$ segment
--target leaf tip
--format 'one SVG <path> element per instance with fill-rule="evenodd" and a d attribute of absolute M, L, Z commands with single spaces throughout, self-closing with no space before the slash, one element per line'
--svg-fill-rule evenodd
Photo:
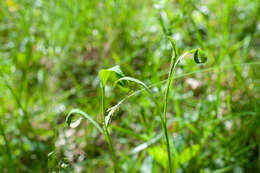
<path fill-rule="evenodd" d="M 175 48 L 176 47 L 176 43 L 174 39 L 172 37 L 168 36 L 167 37 L 170 41 L 173 47 Z"/>
<path fill-rule="evenodd" d="M 194 60 L 197 64 L 206 63 L 208 58 L 207 57 L 206 53 L 200 49 L 196 49 L 194 55 Z"/>

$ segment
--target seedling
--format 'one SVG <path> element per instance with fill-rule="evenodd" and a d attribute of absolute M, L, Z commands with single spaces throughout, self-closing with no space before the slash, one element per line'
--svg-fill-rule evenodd
<path fill-rule="evenodd" d="M 110 123 L 113 115 L 119 107 L 128 97 L 120 101 L 114 106 L 108 109 L 108 113 L 106 117 L 105 104 L 105 89 L 106 85 L 111 73 L 115 73 L 121 78 L 114 82 L 114 86 L 123 81 L 132 82 L 142 86 L 150 95 L 154 102 L 157 102 L 155 97 L 146 84 L 139 80 L 132 77 L 125 76 L 119 66 L 115 66 L 108 69 L 102 69 L 99 73 L 101 84 L 102 99 L 101 97 L 102 105 L 102 122 L 103 128 L 94 120 L 89 115 L 82 111 L 77 109 L 70 111 L 66 119 L 66 121 L 70 126 L 71 122 L 71 118 L 74 113 L 78 113 L 91 122 L 99 131 L 99 132 L 103 134 L 110 148 L 114 162 L 114 172 L 118 172 L 119 170 L 117 163 L 117 158 L 113 144 L 108 129 Z M 168 159 L 168 169 L 169 173 L 175 172 L 175 170 L 172 165 L 173 165 L 171 153 L 170 147 L 169 134 L 167 126 L 167 121 L 166 114 L 167 110 L 169 93 L 171 85 L 174 80 L 174 71 L 177 65 L 186 55 L 190 53 L 194 53 L 194 61 L 199 64 L 207 62 L 207 56 L 203 51 L 199 49 L 193 50 L 186 52 L 180 56 L 178 56 L 178 52 L 177 47 L 174 40 L 170 36 L 168 38 L 171 42 L 173 49 L 173 54 L 171 60 L 171 64 L 170 69 L 168 74 L 167 85 L 165 92 L 163 104 L 163 114 L 159 114 L 160 116 L 161 124 L 166 142 Z M 177 152 L 175 148 L 174 154 Z M 159 106 L 157 110 L 160 110 Z"/>
<path fill-rule="evenodd" d="M 105 102 L 105 88 L 108 80 L 112 72 L 113 73 L 117 74 L 120 77 L 124 77 L 124 75 L 119 66 L 115 66 L 113 67 L 108 69 L 104 69 L 100 70 L 99 75 L 101 83 L 101 90 L 102 96 L 101 100 L 102 104 L 102 127 L 94 120 L 89 115 L 82 111 L 78 109 L 74 109 L 70 111 L 66 118 L 66 121 L 70 127 L 72 115 L 75 113 L 77 113 L 84 117 L 86 119 L 90 121 L 99 131 L 105 138 L 110 148 L 114 163 L 114 171 L 115 173 L 119 172 L 117 160 L 117 158 L 114 147 L 112 143 L 112 140 L 108 130 L 108 120 L 106 123 Z"/>
<path fill-rule="evenodd" d="M 164 100 L 163 113 L 163 128 L 166 140 L 168 157 L 168 164 L 169 172 L 172 173 L 174 169 L 172 166 L 173 165 L 172 162 L 171 154 L 170 145 L 168 134 L 167 123 L 167 119 L 166 115 L 168 104 L 168 100 L 170 88 L 174 80 L 174 71 L 177 65 L 187 54 L 192 53 L 195 51 L 194 56 L 194 61 L 199 64 L 200 63 L 205 63 L 207 60 L 206 54 L 201 50 L 200 49 L 192 50 L 188 52 L 186 52 L 180 56 L 178 56 L 178 51 L 177 46 L 174 40 L 170 37 L 168 37 L 172 45 L 173 49 L 173 54 L 171 60 L 171 64 L 170 69 L 168 74 L 167 85 L 165 92 Z"/>

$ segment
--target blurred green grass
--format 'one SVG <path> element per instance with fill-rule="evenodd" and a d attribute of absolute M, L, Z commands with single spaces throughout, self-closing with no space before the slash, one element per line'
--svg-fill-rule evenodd
<path fill-rule="evenodd" d="M 201 47 L 208 54 L 209 60 L 206 65 L 196 66 L 190 58 L 185 58 L 176 71 L 177 75 L 198 71 L 199 72 L 176 79 L 174 87 L 170 94 L 169 108 L 167 114 L 169 121 L 168 127 L 171 133 L 172 139 L 179 153 L 186 151 L 188 157 L 182 157 L 183 161 L 178 171 L 182 172 L 260 172 L 260 166 L 260 122 L 260 108 L 259 95 L 260 91 L 259 50 L 260 41 L 259 22 L 259 12 L 260 6 L 258 0 L 198 0 L 145 0 L 141 1 L 121 0 L 99 0 L 95 1 L 71 0 L 1 0 L 0 5 L 0 105 L 1 132 L 0 141 L 0 172 L 7 172 L 108 172 L 112 171 L 111 155 L 104 140 L 88 122 L 82 122 L 77 128 L 71 129 L 65 125 L 65 115 L 73 108 L 81 108 L 99 122 L 101 121 L 101 106 L 98 73 L 99 69 L 120 65 L 125 74 L 138 78 L 149 85 L 166 79 L 171 55 L 171 46 L 167 39 L 168 35 L 175 39 L 181 52 Z M 135 154 L 129 152 L 139 145 L 155 138 L 161 131 L 155 104 L 148 94 L 142 93 L 124 102 L 113 118 L 111 132 L 122 172 L 165 172 L 164 154 L 166 147 L 161 137 L 147 148 Z M 107 107 L 111 107 L 128 94 L 141 88 L 133 85 L 129 93 L 113 87 L 111 82 L 107 89 Z M 154 94 L 162 101 L 165 83 L 152 88 Z M 205 73 L 208 68 L 214 69 Z M 195 145 L 196 151 L 192 152 Z"/>

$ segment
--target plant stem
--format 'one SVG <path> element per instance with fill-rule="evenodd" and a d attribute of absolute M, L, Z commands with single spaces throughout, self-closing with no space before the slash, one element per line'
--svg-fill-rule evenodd
<path fill-rule="evenodd" d="M 168 132 L 167 123 L 167 119 L 166 115 L 168 104 L 168 98 L 170 87 L 171 81 L 172 83 L 173 72 L 175 65 L 175 59 L 177 56 L 176 50 L 175 53 L 173 57 L 171 59 L 171 63 L 170 70 L 168 76 L 167 83 L 167 87 L 165 92 L 163 108 L 163 118 L 164 132 L 166 140 L 167 147 L 168 161 L 169 173 L 172 173 L 173 171 L 172 162 L 170 146 Z"/>
<path fill-rule="evenodd" d="M 165 94 L 164 104 L 163 109 L 163 116 L 162 120 L 163 124 L 163 128 L 166 141 L 167 147 L 168 161 L 169 173 L 172 173 L 172 168 L 173 170 L 172 166 L 171 151 L 170 149 L 169 140 L 168 134 L 167 123 L 166 113 L 168 104 L 168 100 L 169 84 L 169 79 L 168 81 L 167 88 Z"/>
<path fill-rule="evenodd" d="M 162 114 L 159 113 L 160 117 L 159 115 L 161 123 L 161 124 L 164 134 L 166 142 L 167 147 L 168 161 L 169 172 L 172 173 L 172 162 L 171 155 L 170 146 L 168 134 L 167 125 L 166 116 L 163 116 L 166 118 L 163 118 Z M 152 98 L 155 103 L 157 102 L 156 98 L 149 92 L 149 89 L 148 91 Z M 158 108 L 156 109 L 160 110 L 161 108 L 159 104 L 156 104 Z M 165 105 L 164 108 L 165 110 Z"/>
<path fill-rule="evenodd" d="M 117 173 L 118 173 L 118 170 L 117 159 L 114 147 L 112 141 L 111 137 L 109 133 L 108 128 L 105 122 L 105 114 L 106 116 L 105 111 L 105 86 L 102 86 L 102 121 L 105 134 L 105 137 L 109 145 L 112 155 L 114 162 L 114 172 Z"/>
<path fill-rule="evenodd" d="M 175 172 L 173 167 L 172 164 L 173 164 L 172 162 L 170 146 L 169 138 L 168 133 L 167 123 L 167 119 L 166 115 L 168 104 L 168 98 L 171 84 L 174 80 L 174 71 L 178 62 L 180 62 L 185 56 L 185 55 L 189 53 L 190 52 L 187 52 L 183 54 L 178 58 L 178 53 L 175 43 L 173 46 L 174 52 L 171 59 L 171 63 L 169 72 L 167 81 L 167 85 L 164 98 L 163 105 L 163 120 L 164 132 L 166 140 L 167 148 L 168 157 L 168 161 L 169 173 Z M 176 149 L 174 148 L 173 147 L 175 153 L 176 151 Z M 172 146 L 174 147 L 174 145 Z"/>
<path fill-rule="evenodd" d="M 167 122 L 162 118 L 161 118 L 163 130 L 164 132 L 164 134 L 166 141 L 167 148 L 168 160 L 169 173 L 172 173 L 173 167 L 172 169 L 172 164 L 171 153 L 169 139 L 168 135 Z"/>

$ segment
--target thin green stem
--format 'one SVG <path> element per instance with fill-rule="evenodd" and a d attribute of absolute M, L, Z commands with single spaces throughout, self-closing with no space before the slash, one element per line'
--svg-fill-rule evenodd
<path fill-rule="evenodd" d="M 167 146 L 168 162 L 169 172 L 172 173 L 173 168 L 172 167 L 171 151 L 170 148 L 168 134 L 167 123 L 167 119 L 166 115 L 168 103 L 168 98 L 170 82 L 171 82 L 170 78 L 168 78 L 167 88 L 166 89 L 164 101 L 163 114 L 162 123 L 163 121 L 163 128 L 166 141 Z"/>
<path fill-rule="evenodd" d="M 114 162 L 114 172 L 117 173 L 118 173 L 118 170 L 117 159 L 114 147 L 112 141 L 111 137 L 108 130 L 108 127 L 105 122 L 105 114 L 106 116 L 105 111 L 105 88 L 106 87 L 102 86 L 102 120 L 105 136 L 106 139 L 109 145 L 112 155 Z"/>
<path fill-rule="evenodd" d="M 159 113 L 160 117 L 160 120 L 161 124 L 164 134 L 166 142 L 167 149 L 168 161 L 169 172 L 172 173 L 172 162 L 171 155 L 170 146 L 167 127 L 166 115 L 165 117 L 161 116 L 163 115 Z M 154 102 L 155 103 L 157 103 L 157 101 L 153 94 L 149 91 L 149 88 L 146 88 L 147 91 L 150 95 Z M 157 109 L 160 110 L 161 108 L 159 104 L 155 104 L 157 105 Z M 165 110 L 165 107 L 164 108 Z"/>
<path fill-rule="evenodd" d="M 163 125 L 164 133 L 166 141 L 167 148 L 168 162 L 169 172 L 172 173 L 173 170 L 172 163 L 171 153 L 169 140 L 168 133 L 167 125 L 167 121 L 163 121 Z"/>
<path fill-rule="evenodd" d="M 163 108 L 163 125 L 164 133 L 166 141 L 167 149 L 168 159 L 168 163 L 169 173 L 172 173 L 173 171 L 172 162 L 170 146 L 169 138 L 168 133 L 167 123 L 167 119 L 166 115 L 168 104 L 168 97 L 171 83 L 173 79 L 173 74 L 175 66 L 176 63 L 177 65 L 176 57 L 177 59 L 177 54 L 176 47 L 174 47 L 174 56 L 172 56 L 171 61 L 170 71 L 169 72 L 167 82 L 167 87 L 165 92 Z"/>

